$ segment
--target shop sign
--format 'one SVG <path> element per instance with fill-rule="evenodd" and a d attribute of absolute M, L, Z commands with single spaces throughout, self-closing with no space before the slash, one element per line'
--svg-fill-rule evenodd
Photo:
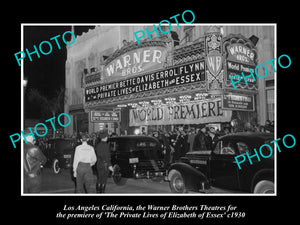
<path fill-rule="evenodd" d="M 119 122 L 120 120 L 120 112 L 118 111 L 91 111 L 91 118 L 90 116 L 91 122 L 104 123 L 115 122 Z"/>
<path fill-rule="evenodd" d="M 228 94 L 222 96 L 222 108 L 226 110 L 232 110 L 249 111 L 253 111 L 255 110 L 254 101 L 254 96 L 252 95 L 238 95 Z"/>
<path fill-rule="evenodd" d="M 129 126 L 157 125 L 189 124 L 214 123 L 225 122 L 229 122 L 231 118 L 231 111 L 226 111 L 222 109 L 222 104 L 221 99 L 215 99 L 213 100 L 201 101 L 194 103 L 190 103 L 174 105 L 170 106 L 166 105 L 145 107 L 140 108 L 130 109 L 130 117 Z"/>
<path fill-rule="evenodd" d="M 136 75 L 150 71 L 162 68 L 166 58 L 166 48 L 161 46 L 152 46 L 150 47 L 146 47 L 140 48 L 127 52 L 123 55 L 119 56 L 104 66 L 104 75 L 103 80 L 109 81 L 119 79 L 125 76 L 129 76 Z"/>
<path fill-rule="evenodd" d="M 125 79 L 98 85 L 93 87 L 86 88 L 85 93 L 85 100 L 86 102 L 103 99 L 135 94 L 137 95 L 143 92 L 150 91 L 172 87 L 199 82 L 205 80 L 205 64 L 204 60 L 191 63 L 162 70 L 158 70 L 154 72 L 132 77 Z"/>

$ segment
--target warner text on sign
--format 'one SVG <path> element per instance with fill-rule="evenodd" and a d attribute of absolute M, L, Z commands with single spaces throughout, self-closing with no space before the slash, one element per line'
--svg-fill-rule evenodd
<path fill-rule="evenodd" d="M 163 60 L 165 59 L 166 51 L 164 47 L 158 46 L 150 46 L 144 48 L 132 50 L 125 55 L 124 56 L 120 56 L 110 62 L 105 66 L 104 70 L 104 74 L 105 78 L 109 78 L 110 80 L 114 79 L 118 79 L 123 76 L 139 74 L 142 72 L 147 72 L 152 70 L 155 68 L 163 68 Z"/>

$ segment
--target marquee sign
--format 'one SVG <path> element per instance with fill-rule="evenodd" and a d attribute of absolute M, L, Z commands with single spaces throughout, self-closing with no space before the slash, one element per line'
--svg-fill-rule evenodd
<path fill-rule="evenodd" d="M 167 48 L 160 46 L 147 46 L 149 47 L 138 48 L 127 52 L 117 57 L 113 60 L 108 63 L 104 66 L 104 74 L 103 79 L 106 81 L 110 81 L 136 75 L 147 72 L 162 68 L 165 61 L 166 57 Z"/>
<path fill-rule="evenodd" d="M 208 89 L 212 90 L 215 89 L 221 89 L 223 85 L 223 82 L 224 72 L 222 68 L 223 66 L 223 61 L 221 43 L 222 36 L 218 30 L 217 28 L 212 27 L 210 31 L 207 32 L 205 37 L 206 49 L 206 55 L 207 53 L 206 60 L 207 70 L 206 72 L 208 85 Z"/>
<path fill-rule="evenodd" d="M 249 64 L 255 65 L 254 58 L 254 57 L 256 53 L 255 51 L 241 43 L 235 43 L 227 46 L 228 58 L 226 59 L 230 60 L 235 61 L 240 63 Z"/>
<path fill-rule="evenodd" d="M 179 86 L 183 85 L 188 84 L 196 83 L 205 80 L 205 64 L 204 60 L 196 61 L 195 62 L 179 66 L 173 67 L 166 69 L 153 71 L 153 72 L 116 81 L 98 85 L 91 87 L 87 87 L 85 90 L 85 101 L 88 102 L 92 101 L 118 97 L 127 95 L 131 95 L 132 98 L 136 97 L 138 98 L 140 93 Z"/>
<path fill-rule="evenodd" d="M 213 52 L 208 55 L 207 54 L 206 61 L 207 67 L 211 74 L 215 76 L 217 76 L 221 70 L 222 68 L 222 57 L 221 53 L 217 52 Z"/>
<path fill-rule="evenodd" d="M 250 74 L 250 70 L 254 71 L 255 67 L 255 66 L 245 64 L 236 62 L 234 61 L 227 60 L 226 62 L 227 68 L 227 77 L 230 81 L 230 77 L 233 76 L 233 82 L 234 81 L 238 80 L 239 77 L 235 76 L 234 75 L 238 74 L 241 75 L 242 71 L 244 75 L 246 78 L 247 84 L 254 84 L 257 82 L 250 76 L 251 77 L 246 77 L 247 76 Z M 244 79 L 240 82 L 244 82 L 245 84 Z"/>
<path fill-rule="evenodd" d="M 222 96 L 222 108 L 228 110 L 234 110 L 249 111 L 253 111 L 255 110 L 254 97 L 253 95 L 241 95 L 227 94 Z"/>
<path fill-rule="evenodd" d="M 237 74 L 240 75 L 243 73 L 245 77 L 250 74 L 250 70 L 254 71 L 257 64 L 257 53 L 256 48 L 250 40 L 239 34 L 237 35 L 230 34 L 223 39 L 223 50 L 225 54 L 226 80 L 226 86 L 232 87 L 231 79 L 229 78 Z M 247 77 L 247 86 L 245 83 L 244 79 L 236 86 L 239 88 L 247 88 L 251 89 L 255 87 L 256 83 L 252 77 Z M 233 79 L 239 79 L 236 75 Z"/>
<path fill-rule="evenodd" d="M 164 105 L 160 106 L 142 107 L 143 108 L 130 109 L 129 122 L 129 126 L 157 125 L 182 124 L 198 124 L 202 123 L 223 122 L 229 122 L 231 118 L 232 111 L 227 111 L 222 109 L 222 104 L 221 99 L 210 100 L 200 101 L 195 103 L 191 103 L 181 104 L 170 106 Z"/>
<path fill-rule="evenodd" d="M 118 111 L 91 111 L 91 118 L 90 116 L 91 122 L 103 123 L 112 122 L 119 122 L 120 120 L 120 112 Z"/>

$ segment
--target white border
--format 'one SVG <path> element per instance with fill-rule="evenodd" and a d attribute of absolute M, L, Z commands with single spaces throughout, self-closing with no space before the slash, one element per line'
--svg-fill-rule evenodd
<path fill-rule="evenodd" d="M 87 194 L 78 194 L 74 193 L 66 194 L 53 194 L 45 193 L 33 194 L 23 193 L 23 145 L 21 142 L 21 196 L 99 196 L 97 197 L 104 196 L 199 196 L 203 197 L 208 196 L 277 196 L 277 151 L 275 151 L 276 147 L 274 147 L 274 164 L 275 168 L 274 173 L 274 180 L 275 190 L 274 194 L 264 194 L 242 193 L 224 193 L 222 194 L 218 193 L 214 194 L 192 193 L 181 194 L 167 193 L 123 193 Z M 25 50 L 24 49 L 24 29 L 23 31 L 24 26 L 99 26 L 97 25 L 106 26 L 133 26 L 154 25 L 152 24 L 158 25 L 158 23 L 128 23 L 124 24 L 114 23 L 21 23 L 21 51 Z M 203 26 L 264 26 L 274 26 L 274 57 L 277 58 L 277 23 L 194 23 L 191 25 Z M 24 130 L 23 124 L 24 118 L 24 104 L 23 100 L 24 92 L 23 84 L 24 74 L 24 64 L 21 60 L 21 130 Z M 275 105 L 275 115 L 274 122 L 275 130 L 274 135 L 277 140 L 277 72 L 276 72 L 274 72 L 274 76 L 275 84 L 274 89 L 275 93 L 274 97 Z M 180 26 L 190 25 L 191 24 L 181 24 L 180 22 Z M 275 69 L 277 70 L 277 64 L 275 64 Z"/>

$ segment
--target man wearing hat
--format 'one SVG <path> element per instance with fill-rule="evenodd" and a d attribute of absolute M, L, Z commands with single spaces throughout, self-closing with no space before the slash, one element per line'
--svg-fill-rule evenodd
<path fill-rule="evenodd" d="M 199 130 L 196 136 L 195 137 L 194 143 L 193 150 L 197 151 L 198 150 L 207 150 L 206 135 L 205 135 L 207 130 L 205 125 L 203 124 L 201 124 L 197 127 L 199 127 Z"/>
<path fill-rule="evenodd" d="M 85 188 L 87 193 L 89 193 L 93 192 L 93 188 L 92 187 L 94 178 L 91 166 L 92 166 L 96 163 L 97 159 L 95 152 L 93 147 L 87 144 L 88 138 L 87 134 L 82 134 L 81 139 L 82 144 L 76 147 L 75 152 L 73 164 L 73 167 L 74 177 L 76 177 L 76 193 L 83 193 L 85 192 L 84 188 Z"/>
<path fill-rule="evenodd" d="M 109 170 L 113 172 L 113 168 L 111 162 L 111 157 L 109 145 L 108 140 L 108 135 L 107 131 L 104 131 L 99 134 L 99 141 L 97 145 L 96 145 L 97 165 L 97 172 L 98 174 L 96 188 L 97 193 L 104 193 L 106 185 L 109 172 Z"/>
<path fill-rule="evenodd" d="M 28 135 L 24 141 L 24 150 L 23 148 L 24 153 L 23 157 L 24 177 L 23 181 L 24 183 L 24 193 L 39 193 L 41 190 L 41 166 L 45 164 L 47 160 L 43 153 L 41 151 L 38 147 L 34 145 L 34 138 L 32 135 Z M 24 134 L 29 134 L 29 132 L 25 131 Z"/>

